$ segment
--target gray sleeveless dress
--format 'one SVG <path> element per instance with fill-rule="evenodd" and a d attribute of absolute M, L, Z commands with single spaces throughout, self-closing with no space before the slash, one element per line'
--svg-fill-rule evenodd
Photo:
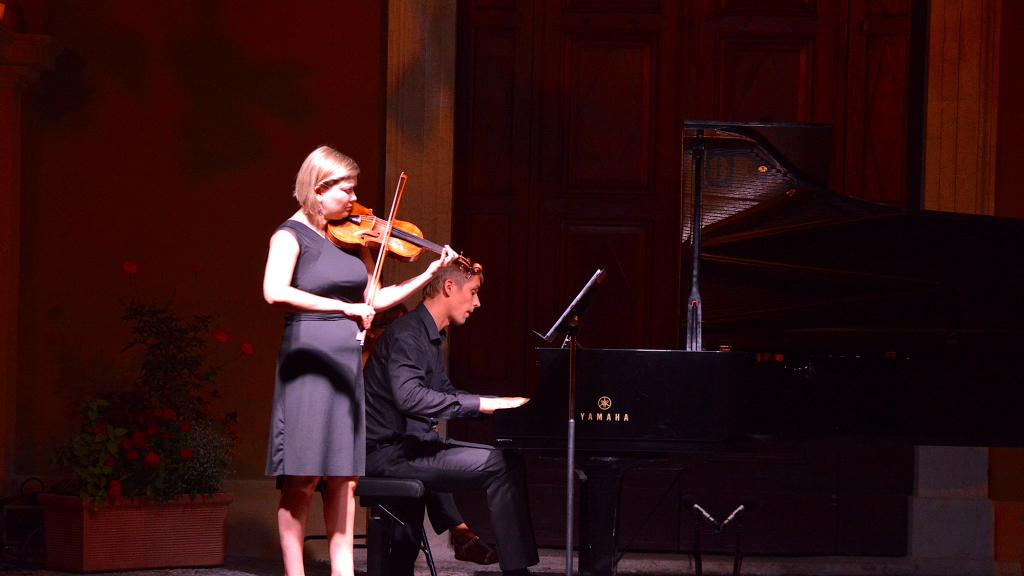
<path fill-rule="evenodd" d="M 361 349 L 356 339 L 358 330 L 356 323 L 340 314 L 326 313 L 290 313 L 285 316 L 285 328 L 279 353 L 271 417 L 266 474 L 272 476 L 361 476 L 365 469 L 365 428 Z M 304 224 L 289 219 L 277 228 L 292 232 L 301 247 L 291 285 L 309 293 L 350 302 L 361 302 L 367 281 L 366 267 L 358 255 L 341 250 Z"/>

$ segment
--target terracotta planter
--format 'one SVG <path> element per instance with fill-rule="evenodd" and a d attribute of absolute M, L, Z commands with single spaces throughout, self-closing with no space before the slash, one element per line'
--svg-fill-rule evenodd
<path fill-rule="evenodd" d="M 191 499 L 186 497 L 167 503 L 152 502 L 146 499 L 133 499 L 111 504 L 105 504 L 98 509 L 77 497 L 41 494 L 39 500 L 44 510 L 46 557 L 46 569 L 63 571 L 87 572 L 176 567 L 212 566 L 223 565 L 227 508 L 233 498 L 228 494 L 218 494 Z"/>

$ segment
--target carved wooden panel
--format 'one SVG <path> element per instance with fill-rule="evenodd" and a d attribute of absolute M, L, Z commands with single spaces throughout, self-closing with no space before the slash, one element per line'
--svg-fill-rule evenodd
<path fill-rule="evenodd" d="M 662 3 L 660 0 L 565 0 L 565 10 L 568 11 L 620 12 L 633 13 L 643 12 L 658 13 Z M 671 2 L 676 0 L 666 0 Z"/>
<path fill-rule="evenodd" d="M 589 191 L 599 189 L 647 189 L 649 185 L 651 160 L 652 69 L 654 65 L 654 38 L 635 41 L 601 38 L 569 38 L 567 44 L 565 112 L 567 165 L 567 189 Z"/>
<path fill-rule="evenodd" d="M 769 16 L 799 16 L 812 15 L 815 11 L 818 3 L 814 0 L 718 0 L 717 13 L 724 15 Z"/>
<path fill-rule="evenodd" d="M 851 23 L 847 94 L 844 192 L 861 198 L 902 206 L 906 200 L 907 82 L 909 75 L 909 58 L 910 8 L 908 1 L 856 3 L 851 11 Z"/>
<path fill-rule="evenodd" d="M 677 470 L 666 462 L 662 462 L 657 465 L 650 465 L 638 470 L 626 471 L 623 478 L 623 493 L 630 495 L 630 505 L 621 507 L 619 518 L 619 539 L 622 547 L 638 551 L 653 551 L 678 550 L 680 534 L 692 534 L 692 529 L 688 532 L 682 531 L 682 524 L 684 504 L 679 496 L 678 489 L 686 474 L 692 474 L 692 469 Z"/>
<path fill-rule="evenodd" d="M 511 11 L 516 9 L 516 0 L 478 0 L 474 2 L 474 8 L 481 11 L 488 10 L 496 10 Z"/>
<path fill-rule="evenodd" d="M 482 306 L 465 325 L 452 331 L 450 372 L 456 385 L 480 392 L 509 395 L 524 395 L 529 369 L 525 359 L 528 332 L 524 321 L 529 278 L 525 272 L 529 233 L 528 205 L 524 200 L 529 186 L 530 120 L 528 101 L 532 83 L 531 3 L 490 1 L 458 4 L 457 78 L 461 78 L 456 87 L 455 187 L 453 245 L 484 266 L 485 281 L 480 294 Z"/>
<path fill-rule="evenodd" d="M 606 311 L 617 319 L 612 321 L 599 318 L 598 323 L 609 325 L 624 321 L 613 332 L 587 333 L 587 345 L 618 345 L 632 347 L 672 346 L 678 335 L 676 304 L 662 298 L 677 291 L 678 242 L 656 242 L 652 239 L 674 237 L 678 229 L 678 177 L 673 130 L 678 123 L 677 35 L 680 21 L 679 2 L 628 3 L 594 2 L 542 3 L 544 25 L 538 53 L 538 134 L 537 185 L 530 193 L 533 214 L 539 230 L 549 233 L 561 230 L 569 233 L 568 243 L 556 242 L 533 249 L 529 270 L 539 278 L 560 278 L 569 272 L 572 277 L 551 286 L 532 282 L 528 321 L 538 325 L 549 324 L 598 266 L 609 268 L 610 278 L 602 290 L 628 280 L 629 288 L 643 293 L 628 296 L 634 301 L 664 302 L 660 310 L 644 305 L 621 317 L 611 306 Z M 577 232 L 588 238 L 577 251 L 571 244 Z M 641 233 L 643 238 L 623 238 Z"/>
<path fill-rule="evenodd" d="M 467 256 L 484 266 L 484 283 L 479 294 L 481 305 L 464 325 L 451 330 L 450 374 L 457 385 L 482 393 L 524 394 L 522 357 L 527 331 L 523 323 L 523 313 L 526 305 L 522 285 L 522 258 L 515 255 L 521 254 L 521 239 L 518 225 L 511 214 L 479 214 L 467 219 L 459 237 L 460 245 L 472 247 L 472 252 L 467 251 Z"/>
<path fill-rule="evenodd" d="M 473 59 L 470 67 L 473 101 L 488 104 L 484 106 L 469 106 L 464 111 L 468 117 L 470 138 L 474 145 L 468 149 L 470 174 L 469 193 L 473 195 L 499 195 L 506 196 L 512 194 L 512 173 L 516 168 L 513 164 L 514 155 L 513 122 L 515 115 L 514 103 L 516 78 L 515 71 L 516 37 L 513 29 L 492 29 L 486 34 L 474 35 L 472 49 Z"/>
<path fill-rule="evenodd" d="M 643 284 L 651 275 L 651 226 L 641 222 L 626 222 L 610 224 L 566 221 L 562 226 L 560 242 L 562 248 L 557 286 L 559 290 L 555 302 L 564 307 L 598 268 L 606 268 L 609 274 L 592 301 L 587 313 L 584 341 L 590 346 L 614 348 L 636 347 L 636 343 L 644 341 L 649 330 L 650 304 L 648 292 L 643 289 Z"/>
<path fill-rule="evenodd" d="M 726 38 L 722 39 L 718 49 L 721 62 L 718 72 L 718 117 L 724 120 L 750 120 L 808 122 L 812 114 L 810 107 L 813 92 L 811 63 L 813 48 L 811 39 L 797 39 L 787 42 L 739 40 Z"/>

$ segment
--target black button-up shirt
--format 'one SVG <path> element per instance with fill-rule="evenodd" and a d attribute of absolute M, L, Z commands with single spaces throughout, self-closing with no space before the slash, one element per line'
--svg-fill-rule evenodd
<path fill-rule="evenodd" d="M 442 344 L 446 335 L 439 331 L 428 310 L 421 304 L 412 311 L 391 324 L 377 342 L 374 352 L 364 368 L 366 411 L 366 434 L 369 451 L 381 445 L 397 443 L 406 435 L 425 440 L 438 439 L 435 427 L 441 419 L 475 416 L 479 414 L 479 396 L 456 389 L 449 380 L 443 361 Z"/>

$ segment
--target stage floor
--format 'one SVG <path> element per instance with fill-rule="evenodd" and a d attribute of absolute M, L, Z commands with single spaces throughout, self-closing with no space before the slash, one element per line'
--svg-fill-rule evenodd
<path fill-rule="evenodd" d="M 962 561 L 956 562 L 903 558 L 828 557 L 788 558 L 751 557 L 744 559 L 740 573 L 746 576 L 966 576 L 977 574 L 989 576 L 1022 576 L 1020 564 L 994 563 L 990 561 Z M 134 571 L 111 573 L 121 576 L 277 576 L 283 573 L 279 561 L 229 556 L 224 566 L 213 568 L 173 569 Z M 685 555 L 651 554 L 626 554 L 618 567 L 618 573 L 631 576 L 675 576 L 696 574 L 692 557 Z M 438 576 L 500 576 L 498 565 L 482 566 L 453 560 L 442 548 L 436 560 Z M 564 550 L 541 549 L 541 563 L 530 570 L 537 576 L 556 576 L 565 574 Z M 703 571 L 709 576 L 729 575 L 733 573 L 732 557 L 710 556 L 704 558 Z M 58 576 L 67 574 L 0 562 L 0 574 L 7 576 Z M 307 576 L 330 576 L 328 563 L 318 560 L 309 560 L 306 567 Z M 356 570 L 358 575 L 365 575 L 365 550 L 356 550 Z M 422 557 L 416 567 L 416 576 L 430 576 Z"/>

